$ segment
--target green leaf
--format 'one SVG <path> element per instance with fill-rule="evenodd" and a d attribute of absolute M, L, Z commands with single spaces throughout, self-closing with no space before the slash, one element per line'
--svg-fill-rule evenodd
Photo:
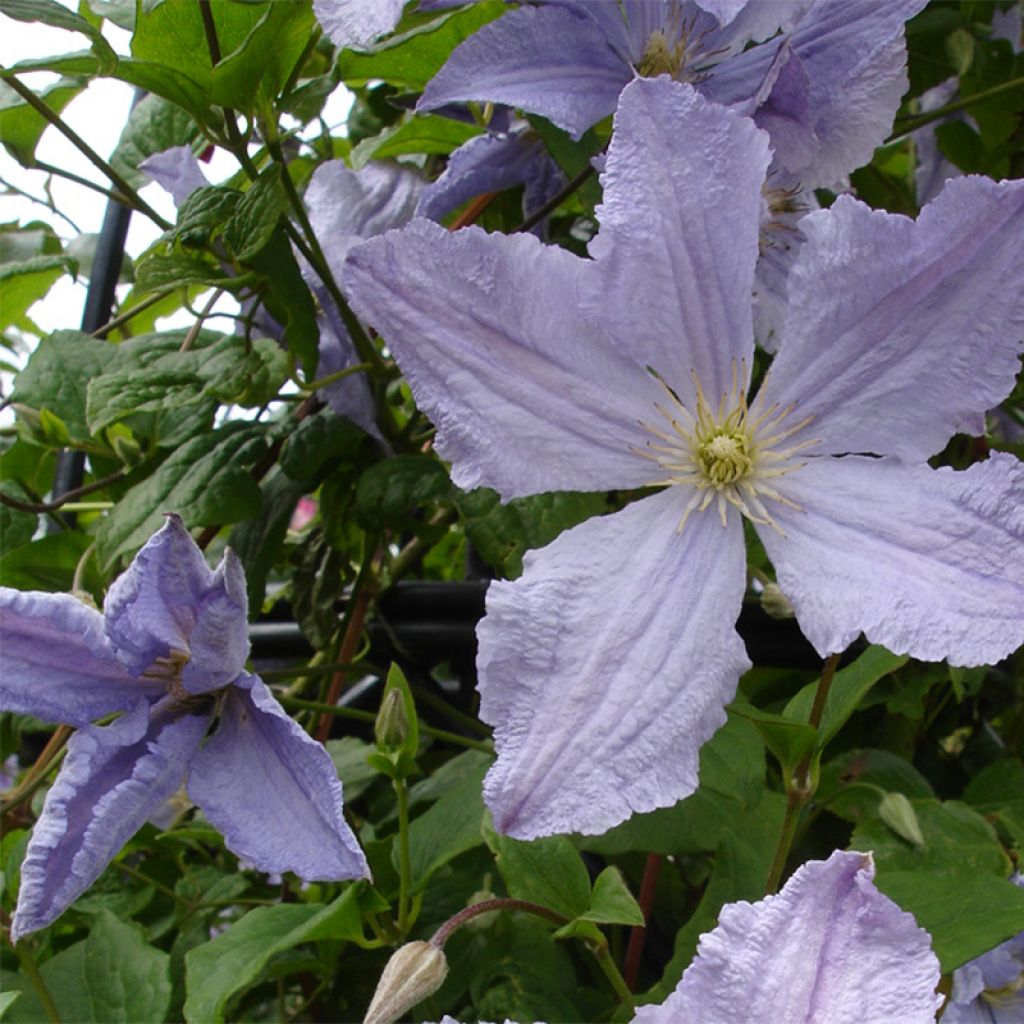
<path fill-rule="evenodd" d="M 26 590 L 39 590 L 57 592 L 70 590 L 76 569 L 90 543 L 89 537 L 84 534 L 69 531 L 43 537 L 13 549 L 5 549 L 0 557 L 0 585 Z"/>
<path fill-rule="evenodd" d="M 18 997 L 21 993 L 18 991 L 8 992 L 0 992 L 0 1019 L 4 1016 L 5 1012 Z"/>
<path fill-rule="evenodd" d="M 362 519 L 368 525 L 399 527 L 410 523 L 416 507 L 423 503 L 450 498 L 453 488 L 445 468 L 437 459 L 424 455 L 399 455 L 375 464 L 363 473 L 358 482 L 356 496 Z"/>
<path fill-rule="evenodd" d="M 604 869 L 595 880 L 590 900 L 590 907 L 583 916 L 586 920 L 601 923 L 640 926 L 645 924 L 643 913 L 627 886 L 621 873 L 617 867 L 609 866 Z"/>
<path fill-rule="evenodd" d="M 873 852 L 877 866 L 876 883 L 881 890 L 914 915 L 918 923 L 930 933 L 944 972 L 949 972 L 1024 928 L 1024 893 L 1007 880 L 1012 866 L 991 825 L 973 809 L 954 801 L 942 803 L 933 799 L 910 800 L 924 841 L 920 847 L 904 840 L 878 818 L 860 822 L 854 832 L 850 848 Z"/>
<path fill-rule="evenodd" d="M 100 375 L 115 355 L 115 346 L 80 332 L 67 330 L 55 332 L 41 341 L 23 370 L 16 378 L 13 401 L 37 410 L 47 409 L 61 418 L 73 441 L 88 442 L 93 437 L 86 418 L 86 392 L 89 379 Z"/>
<path fill-rule="evenodd" d="M 8 552 L 31 541 L 38 524 L 38 515 L 12 508 L 5 504 L 0 506 L 0 552 Z M 30 497 L 19 483 L 13 480 L 0 480 L 0 493 L 21 501 L 31 501 Z"/>
<path fill-rule="evenodd" d="M 873 749 L 853 749 L 822 765 L 815 800 L 828 811 L 854 823 L 864 819 L 877 816 L 879 803 L 886 792 L 902 793 L 910 799 L 934 796 L 930 783 L 908 761 L 888 751 Z"/>
<path fill-rule="evenodd" d="M 173 237 L 186 245 L 206 246 L 229 218 L 242 198 L 241 191 L 223 186 L 205 186 L 197 189 L 188 196 L 179 209 Z"/>
<path fill-rule="evenodd" d="M 267 578 L 277 559 L 296 505 L 306 490 L 303 484 L 297 483 L 281 472 L 275 472 L 262 486 L 262 496 L 259 515 L 236 525 L 229 536 L 229 543 L 240 559 L 245 570 L 249 608 L 256 610 L 263 604 Z"/>
<path fill-rule="evenodd" d="M 199 129 L 194 119 L 177 104 L 172 103 L 160 96 L 150 94 L 145 96 L 133 107 L 116 147 L 110 158 L 111 165 L 134 187 L 139 188 L 148 183 L 150 179 L 138 168 L 144 160 L 171 147 L 190 145 L 199 135 Z"/>
<path fill-rule="evenodd" d="M 230 1000 L 260 978 L 272 957 L 301 943 L 327 939 L 363 942 L 362 918 L 359 899 L 361 886 L 357 884 L 350 887 L 332 904 L 282 904 L 254 909 L 210 942 L 188 952 L 185 957 L 186 983 L 185 1019 L 192 1024 L 218 1024 L 223 1021 Z"/>
<path fill-rule="evenodd" d="M 578 851 L 572 843 L 562 835 L 523 842 L 495 833 L 489 833 L 487 839 L 510 895 L 514 898 L 540 904 L 572 920 L 585 915 L 590 906 L 591 889 L 587 870 Z"/>
<path fill-rule="evenodd" d="M 41 136 L 49 125 L 49 121 L 28 104 L 18 93 L 5 82 L 0 81 L 0 141 L 18 161 L 26 166 L 32 167 L 35 148 Z M 45 102 L 58 115 L 69 102 L 83 90 L 83 83 L 79 79 L 61 78 L 60 80 L 36 92 L 37 96 Z"/>
<path fill-rule="evenodd" d="M 13 325 L 24 326 L 24 316 L 32 305 L 45 297 L 54 283 L 67 273 L 74 275 L 76 268 L 75 261 L 64 255 L 40 255 L 25 261 L 0 264 L 0 331 Z"/>
<path fill-rule="evenodd" d="M 267 245 L 273 235 L 280 216 L 287 204 L 285 193 L 280 181 L 281 165 L 274 164 L 267 168 L 242 196 L 225 225 L 224 239 L 241 261 L 248 261 Z"/>
<path fill-rule="evenodd" d="M 150 476 L 133 486 L 102 522 L 96 536 L 98 556 L 102 565 L 108 570 L 119 555 L 137 550 L 161 524 L 164 512 L 177 512 L 189 527 L 224 525 L 257 516 L 260 504 L 260 488 L 247 469 L 267 452 L 263 426 L 235 422 L 191 440 L 172 453 Z"/>
<path fill-rule="evenodd" d="M 456 502 L 464 521 L 467 536 L 481 557 L 504 578 L 515 578 L 522 572 L 522 556 L 529 549 L 543 546 L 555 539 L 561 532 L 595 515 L 610 511 L 605 494 L 568 492 L 552 492 L 518 499 L 502 504 L 496 492 L 487 488 L 480 488 L 469 493 L 456 493 Z"/>
<path fill-rule="evenodd" d="M 818 743 L 818 730 L 806 723 L 783 716 L 763 711 L 749 704 L 736 701 L 729 705 L 727 710 L 752 722 L 759 732 L 766 745 L 782 766 L 784 776 L 789 777 L 803 758 L 810 754 Z"/>
<path fill-rule="evenodd" d="M 370 53 L 359 53 L 344 49 L 339 56 L 338 67 L 341 79 L 347 84 L 363 85 L 375 78 L 419 92 L 440 69 L 456 46 L 483 25 L 505 12 L 505 5 L 495 0 L 483 0 L 466 9 L 446 15 L 418 27 L 407 33 L 393 37 Z"/>
<path fill-rule="evenodd" d="M 209 285 L 232 291 L 246 287 L 252 283 L 251 275 L 231 276 L 221 267 L 205 259 L 192 257 L 177 253 L 154 253 L 144 257 L 139 261 L 136 272 L 135 293 L 140 295 L 193 284 Z"/>
<path fill-rule="evenodd" d="M 363 140 L 353 149 L 350 160 L 353 168 L 358 170 L 374 159 L 384 159 L 410 154 L 448 154 L 471 139 L 481 134 L 482 130 L 474 125 L 434 115 L 421 115 L 385 130 L 375 137 Z"/>
<path fill-rule="evenodd" d="M 907 663 L 909 656 L 893 654 L 884 648 L 876 645 L 869 648 L 851 664 L 836 672 L 831 683 L 818 731 L 820 746 L 824 747 L 839 731 L 855 711 L 864 697 L 877 682 Z M 808 722 L 818 685 L 816 681 L 802 688 L 787 705 L 783 713 L 786 718 Z"/>
<path fill-rule="evenodd" d="M 93 52 L 99 63 L 101 74 L 109 74 L 116 66 L 118 62 L 117 55 L 98 29 L 83 17 L 54 0 L 0 0 L 0 13 L 17 20 L 30 23 L 37 22 L 54 27 L 83 34 L 89 38 Z"/>
<path fill-rule="evenodd" d="M 135 412 L 148 412 L 181 407 L 202 399 L 205 381 L 198 375 L 180 372 L 144 369 L 142 370 L 108 373 L 89 381 L 87 389 L 87 419 L 92 430 L 96 433 L 115 422 Z"/>
<path fill-rule="evenodd" d="M 257 109 L 259 99 L 265 104 L 277 96 L 288 81 L 297 62 L 304 52 L 310 36 L 316 24 L 311 6 L 306 3 L 278 3 L 265 4 L 265 13 L 233 52 L 225 52 L 224 59 L 212 70 L 211 97 L 216 103 L 250 114 Z"/>
<path fill-rule="evenodd" d="M 247 265 L 264 276 L 261 297 L 269 313 L 283 328 L 283 339 L 289 350 L 300 364 L 307 379 L 314 379 L 319 358 L 318 346 L 319 332 L 315 305 L 308 286 L 303 278 L 284 228 L 278 224 L 266 245 L 247 259 Z"/>
<path fill-rule="evenodd" d="M 121 921 L 109 911 L 101 911 L 95 916 L 87 937 L 63 950 L 41 965 L 40 972 L 64 1022 L 120 1022 L 163 1021 L 169 1009 L 171 990 L 168 954 L 149 945 L 136 925 Z M 13 1013 L 10 1020 L 19 1019 Z"/>
<path fill-rule="evenodd" d="M 379 778 L 379 773 L 367 763 L 367 756 L 375 750 L 374 746 L 354 736 L 348 736 L 338 739 L 328 740 L 324 745 L 330 755 L 337 773 L 343 784 L 344 800 L 349 801 L 356 799 L 367 789 L 370 784 Z"/>
<path fill-rule="evenodd" d="M 1018 758 L 1005 757 L 988 765 L 971 780 L 963 794 L 964 801 L 1006 831 L 1011 841 L 1019 848 L 1024 848 L 1024 763 Z"/>
<path fill-rule="evenodd" d="M 306 417 L 287 437 L 282 448 L 279 461 L 282 470 L 295 480 L 303 480 L 315 477 L 326 463 L 354 452 L 364 444 L 367 435 L 346 418 L 338 416 L 328 409 L 323 409 L 312 416 Z"/>
<path fill-rule="evenodd" d="M 468 774 L 422 814 L 412 821 L 409 832 L 412 892 L 417 893 L 423 891 L 435 871 L 459 855 L 484 843 L 482 824 L 485 812 L 482 800 L 482 782 L 487 766 L 482 766 Z M 398 868 L 398 840 L 396 835 L 391 862 Z"/>

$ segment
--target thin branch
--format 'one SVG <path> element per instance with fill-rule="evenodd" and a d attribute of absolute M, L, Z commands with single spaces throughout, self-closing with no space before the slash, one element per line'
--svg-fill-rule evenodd
<path fill-rule="evenodd" d="M 889 143 L 922 127 L 998 95 L 1024 86 L 1024 77 L 1018 77 L 983 91 L 961 98 L 933 111 L 924 114 L 896 117 L 895 131 L 885 141 Z"/>
<path fill-rule="evenodd" d="M 581 188 L 596 172 L 592 164 L 588 163 L 586 167 L 569 181 L 567 185 L 558 193 L 546 202 L 529 216 L 515 229 L 514 233 L 519 233 L 530 230 L 556 209 L 568 198 Z"/>
<path fill-rule="evenodd" d="M 66 504 L 94 492 L 104 488 L 123 479 L 126 475 L 125 470 L 118 470 L 106 477 L 66 492 L 52 502 L 44 503 L 36 503 L 24 502 L 0 492 L 0 503 L 21 511 L 38 514 L 47 514 L 58 510 Z"/>
<path fill-rule="evenodd" d="M 9 192 L 46 208 L 53 214 L 62 218 L 72 229 L 77 234 L 82 234 L 82 231 L 69 216 L 64 213 L 49 199 L 43 199 L 33 195 L 0 176 L 0 184 Z"/>

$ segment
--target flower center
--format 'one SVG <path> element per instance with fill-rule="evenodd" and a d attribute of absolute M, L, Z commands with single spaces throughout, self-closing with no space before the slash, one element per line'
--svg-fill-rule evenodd
<path fill-rule="evenodd" d="M 142 675 L 147 678 L 161 681 L 165 684 L 168 694 L 174 698 L 178 703 L 184 703 L 192 699 L 193 695 L 186 690 L 182 682 L 182 674 L 184 667 L 190 659 L 190 652 L 171 648 L 167 656 L 157 657 L 152 664 Z"/>
<path fill-rule="evenodd" d="M 660 424 L 641 424 L 654 438 L 635 453 L 658 464 L 660 474 L 649 485 L 683 485 L 693 489 L 677 529 L 681 532 L 693 511 L 703 512 L 714 500 L 724 527 L 726 523 L 730 504 L 753 522 L 768 525 L 782 532 L 765 505 L 765 499 L 796 507 L 774 487 L 773 480 L 801 468 L 805 464 L 794 460 L 796 453 L 818 442 L 812 438 L 787 447 L 783 444 L 810 422 L 811 416 L 786 426 L 793 406 L 780 410 L 776 404 L 765 408 L 757 399 L 749 406 L 740 379 L 746 380 L 745 368 L 738 370 L 734 363 L 731 390 L 722 395 L 716 409 L 708 403 L 698 379 L 694 376 L 696 395 L 693 412 L 682 404 L 672 390 L 661 381 L 669 401 L 654 406 L 664 421 Z"/>
<path fill-rule="evenodd" d="M 664 30 L 659 29 L 653 32 L 648 39 L 644 53 L 637 65 L 637 72 L 642 77 L 655 77 L 666 73 L 675 79 L 679 79 L 686 57 L 686 35 L 671 45 Z"/>

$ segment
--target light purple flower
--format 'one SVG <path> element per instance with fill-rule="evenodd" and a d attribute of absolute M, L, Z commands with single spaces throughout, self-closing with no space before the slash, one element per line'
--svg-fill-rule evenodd
<path fill-rule="evenodd" d="M 837 851 L 826 861 L 810 861 L 797 870 L 779 893 L 752 904 L 740 901 L 723 907 L 717 928 L 701 937 L 696 956 L 675 990 L 662 1005 L 640 1007 L 634 1024 L 676 1024 L 686 1021 L 715 1024 L 845 1024 L 931 1024 L 943 999 L 935 991 L 941 973 L 926 931 L 873 885 L 874 868 L 870 854 Z"/>
<path fill-rule="evenodd" d="M 322 27 L 336 47 L 366 48 L 376 39 L 389 33 L 396 27 L 402 15 L 405 0 L 314 0 L 314 12 Z M 468 0 L 421 0 L 419 10 L 426 11 L 458 6 Z"/>
<path fill-rule="evenodd" d="M 581 0 L 547 0 L 536 6 L 524 6 L 486 25 L 459 46 L 425 90 L 418 109 L 430 110 L 456 101 L 483 100 L 505 103 L 546 117 L 576 136 L 614 110 L 621 89 L 636 76 L 667 75 L 693 84 L 708 97 L 753 118 L 769 132 L 779 165 L 809 188 L 829 185 L 868 159 L 888 131 L 906 85 L 903 24 L 923 7 L 926 0 L 789 0 L 767 3 L 757 0 L 626 0 L 616 4 Z M 748 41 L 767 41 L 745 49 Z"/>
<path fill-rule="evenodd" d="M 948 1003 L 940 1019 L 941 1024 L 1019 1024 L 1024 1018 L 1024 931 L 988 952 L 955 970 L 953 976 L 953 989 Z M 1011 879 L 1017 886 L 1024 886 L 1024 874 L 1016 874 Z"/>
<path fill-rule="evenodd" d="M 343 816 L 341 787 L 329 755 L 286 714 L 259 677 L 244 671 L 248 651 L 246 586 L 240 564 L 230 549 L 216 570 L 211 571 L 179 518 L 172 515 L 110 588 L 102 614 L 69 595 L 1 589 L 0 709 L 76 726 L 60 773 L 49 792 L 22 863 L 18 904 L 11 929 L 12 940 L 50 924 L 97 879 L 120 848 L 187 778 L 188 795 L 223 834 L 228 848 L 266 872 L 291 871 L 306 879 L 337 880 L 368 877 L 367 863 Z M 121 717 L 102 727 L 89 723 L 118 711 Z M 217 731 L 206 738 L 215 715 L 220 716 Z"/>
<path fill-rule="evenodd" d="M 499 757 L 484 786 L 497 828 L 520 839 L 567 831 L 599 833 L 636 812 L 672 804 L 696 788 L 698 750 L 720 725 L 748 659 L 734 627 L 745 587 L 743 516 L 760 534 L 805 634 L 823 656 L 844 649 L 857 635 L 924 659 L 975 665 L 999 660 L 1024 640 L 1024 466 L 1004 453 L 961 473 L 926 465 L 966 415 L 998 404 L 1013 387 L 1024 330 L 1024 182 L 956 181 L 916 221 L 872 210 L 848 197 L 802 219 L 806 240 L 790 281 L 790 314 L 778 357 L 755 398 L 746 400 L 753 355 L 751 293 L 769 148 L 764 132 L 685 86 L 663 80 L 637 80 L 623 92 L 605 172 L 601 227 L 587 261 L 528 237 L 491 235 L 470 228 L 451 234 L 422 220 L 352 250 L 344 279 L 357 311 L 380 330 L 437 431 L 436 446 L 460 487 L 491 486 L 505 499 L 546 491 L 664 487 L 617 513 L 589 520 L 526 557 L 520 579 L 492 584 L 478 635 L 481 715 L 494 726 Z"/>
<path fill-rule="evenodd" d="M 140 163 L 139 169 L 171 195 L 176 207 L 180 207 L 195 189 L 211 185 L 190 147 L 182 145 L 169 148 L 148 157 Z"/>

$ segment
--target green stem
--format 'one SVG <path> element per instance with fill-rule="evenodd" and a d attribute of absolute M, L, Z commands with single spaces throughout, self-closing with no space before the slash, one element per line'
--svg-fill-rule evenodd
<path fill-rule="evenodd" d="M 160 302 L 177 291 L 177 286 L 155 293 L 113 318 L 92 333 L 92 337 L 103 338 L 112 331 L 124 325 L 148 308 Z"/>
<path fill-rule="evenodd" d="M 776 892 L 788 858 L 803 807 L 810 801 L 816 788 L 816 782 L 812 779 L 810 770 L 813 758 L 820 754 L 820 750 L 813 749 L 804 756 L 790 776 L 786 779 L 787 805 L 781 831 L 766 884 L 766 896 Z M 827 658 L 823 667 L 809 717 L 809 724 L 817 729 L 821 723 L 832 681 L 839 663 L 841 652 L 836 652 Z"/>
<path fill-rule="evenodd" d="M 588 943 L 590 949 L 630 1017 L 635 1015 L 635 1004 L 633 996 L 611 954 L 607 942 L 605 941 L 599 946 Z"/>
<path fill-rule="evenodd" d="M 338 705 L 275 694 L 282 705 L 300 710 L 311 710 L 373 724 L 376 719 L 376 714 Z M 493 746 L 489 743 L 477 741 L 460 735 L 419 723 L 420 732 L 442 741 L 481 751 L 488 754 L 494 754 Z"/>
<path fill-rule="evenodd" d="M 896 119 L 896 129 L 886 142 L 891 141 L 929 124 L 942 119 L 953 113 L 969 108 L 975 104 L 1005 92 L 1024 86 L 1024 77 L 1019 77 L 982 91 L 956 100 L 934 111 L 924 114 L 901 117 Z"/>
<path fill-rule="evenodd" d="M 586 167 L 569 181 L 565 187 L 528 217 L 516 228 L 514 233 L 520 233 L 529 230 L 551 213 L 563 202 L 581 188 L 596 172 L 592 164 L 588 163 Z"/>
<path fill-rule="evenodd" d="M 372 364 L 368 362 L 361 362 L 312 381 L 299 384 L 303 389 L 310 392 L 318 390 L 354 374 L 373 370 Z"/>
<path fill-rule="evenodd" d="M 47 986 L 34 960 L 20 942 L 14 948 L 22 971 L 28 978 L 47 1015 L 48 1020 L 53 1024 L 61 1024 L 61 1017 Z"/>
<path fill-rule="evenodd" d="M 409 814 L 408 791 L 404 778 L 395 778 L 394 783 L 398 814 L 399 864 L 399 904 L 397 926 L 400 933 L 405 936 L 410 928 L 409 912 L 409 901 L 411 886 L 411 859 L 409 835 Z"/>
<path fill-rule="evenodd" d="M 2 71 L 0 75 L 25 101 L 68 139 L 95 166 L 113 183 L 131 205 L 154 221 L 163 230 L 167 230 L 172 225 L 152 209 L 119 173 L 66 124 L 66 122 L 30 89 L 19 81 L 15 74 L 9 71 Z"/>

